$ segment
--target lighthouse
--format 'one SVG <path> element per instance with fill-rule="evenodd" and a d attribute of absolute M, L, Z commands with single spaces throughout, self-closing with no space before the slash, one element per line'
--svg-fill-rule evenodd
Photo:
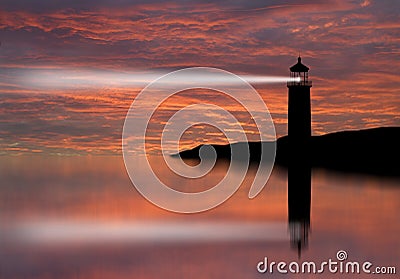
<path fill-rule="evenodd" d="M 299 148 L 303 149 L 307 149 L 309 140 L 311 136 L 311 115 L 310 92 L 310 88 L 312 87 L 312 83 L 308 78 L 308 74 L 309 68 L 303 64 L 299 55 L 297 64 L 290 67 L 290 74 L 291 80 L 287 83 L 288 91 L 288 132 L 289 140 L 292 146 L 295 145 Z"/>

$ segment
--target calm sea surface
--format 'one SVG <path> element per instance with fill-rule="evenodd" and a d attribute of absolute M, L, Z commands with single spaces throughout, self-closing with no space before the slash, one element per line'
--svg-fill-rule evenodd
<path fill-rule="evenodd" d="M 2 156 L 0 162 L 0 278 L 241 278 L 339 278 L 367 278 L 365 274 L 354 275 L 324 273 L 320 274 L 301 274 L 257 273 L 257 264 L 266 257 L 271 261 L 314 261 L 318 264 L 329 259 L 336 260 L 336 254 L 340 249 L 347 252 L 348 260 L 361 262 L 370 261 L 375 266 L 397 266 L 400 258 L 400 183 L 399 179 L 350 174 L 341 174 L 324 170 L 313 170 L 311 178 L 311 203 L 309 231 L 300 251 L 290 245 L 294 237 L 290 235 L 287 170 L 276 168 L 263 191 L 253 200 L 248 200 L 247 195 L 255 170 L 251 168 L 244 182 L 235 195 L 222 205 L 203 213 L 187 215 L 168 212 L 155 206 L 142 197 L 132 185 L 126 172 L 122 158 L 117 156 L 99 157 Z M 220 163 L 205 179 L 186 180 L 169 173 L 157 158 L 152 158 L 154 171 L 172 188 L 189 192 L 194 192 L 207 189 L 216 184 L 224 175 L 227 167 Z M 378 278 L 396 278 L 396 275 L 383 275 Z"/>

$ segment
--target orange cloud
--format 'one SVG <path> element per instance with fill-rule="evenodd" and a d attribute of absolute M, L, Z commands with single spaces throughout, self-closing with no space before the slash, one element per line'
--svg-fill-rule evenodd
<path fill-rule="evenodd" d="M 4 151 L 51 150 L 57 154 L 67 148 L 68 152 L 95 153 L 120 151 L 119 143 L 124 115 L 140 88 L 127 88 L 113 83 L 109 89 L 77 88 L 71 90 L 52 88 L 33 88 L 23 82 L 24 72 L 29 71 L 72 69 L 92 69 L 137 70 L 162 69 L 167 71 L 188 66 L 214 66 L 240 74 L 288 75 L 288 66 L 293 64 L 299 51 L 311 68 L 310 75 L 314 83 L 312 90 L 313 132 L 319 134 L 344 129 L 357 129 L 375 126 L 400 126 L 398 90 L 400 83 L 396 73 L 400 71 L 398 30 L 399 26 L 395 9 L 382 2 L 322 1 L 308 1 L 301 5 L 292 0 L 282 5 L 261 5 L 257 2 L 224 6 L 220 3 L 185 2 L 161 3 L 151 2 L 119 7 L 113 5 L 70 9 L 55 4 L 39 11 L 27 3 L 26 9 L 12 9 L 12 3 L 3 10 L 0 20 L 0 31 L 2 35 L 0 81 L 2 126 L 0 143 Z M 166 103 L 158 117 L 151 137 L 159 136 L 161 126 L 175 110 L 203 99 L 223 105 L 238 116 L 250 135 L 254 135 L 254 128 L 239 105 L 204 92 L 198 95 L 180 95 Z M 281 85 L 256 86 L 269 108 L 275 123 L 278 135 L 286 135 L 287 88 Z M 192 146 L 187 141 L 183 146 Z M 214 135 L 206 131 L 207 137 Z"/>

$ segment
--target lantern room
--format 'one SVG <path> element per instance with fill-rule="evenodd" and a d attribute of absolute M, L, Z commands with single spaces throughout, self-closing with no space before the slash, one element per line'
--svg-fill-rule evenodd
<path fill-rule="evenodd" d="M 299 55 L 297 64 L 293 65 L 290 69 L 290 78 L 291 78 L 287 85 L 290 86 L 306 86 L 310 87 L 312 86 L 312 82 L 308 80 L 308 74 L 309 68 L 303 64 L 301 62 L 301 58 Z"/>

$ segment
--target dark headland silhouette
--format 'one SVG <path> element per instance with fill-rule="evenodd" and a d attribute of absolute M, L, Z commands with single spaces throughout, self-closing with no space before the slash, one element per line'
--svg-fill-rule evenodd
<path fill-rule="evenodd" d="M 363 173 L 388 176 L 400 176 L 400 127 L 382 127 L 369 129 L 353 131 L 344 131 L 311 137 L 307 155 L 302 155 L 308 158 L 297 158 L 301 160 L 309 161 L 311 167 L 315 167 L 331 169 L 339 171 Z M 275 163 L 281 166 L 287 167 L 291 155 L 289 151 L 289 136 L 280 137 L 276 142 L 276 154 Z M 261 155 L 261 145 L 267 148 L 275 143 L 273 142 L 238 142 L 237 145 L 248 144 L 250 152 L 250 161 L 255 162 L 260 161 Z M 218 159 L 230 159 L 231 153 L 231 146 L 229 145 L 212 145 L 216 151 Z M 181 151 L 178 155 L 184 159 L 199 159 L 199 151 L 202 145 L 190 150 Z"/>

